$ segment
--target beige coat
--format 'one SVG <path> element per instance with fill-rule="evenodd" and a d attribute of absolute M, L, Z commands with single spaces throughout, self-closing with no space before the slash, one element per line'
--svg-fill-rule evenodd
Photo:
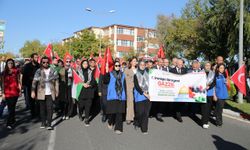
<path fill-rule="evenodd" d="M 33 90 L 36 94 L 36 99 L 39 100 L 45 100 L 45 87 L 44 78 L 45 74 L 43 70 L 39 69 L 38 69 L 35 74 L 32 84 L 32 92 Z M 50 78 L 49 84 L 50 84 L 51 95 L 53 100 L 55 100 L 58 95 L 59 91 L 59 86 L 58 75 L 56 71 L 52 68 L 50 68 L 49 78 Z"/>
<path fill-rule="evenodd" d="M 127 97 L 127 101 L 126 101 L 127 103 L 126 118 L 127 121 L 133 121 L 134 119 L 134 97 L 133 93 L 134 85 L 134 73 L 132 69 L 125 69 L 124 74 L 125 74 L 126 84 Z"/>

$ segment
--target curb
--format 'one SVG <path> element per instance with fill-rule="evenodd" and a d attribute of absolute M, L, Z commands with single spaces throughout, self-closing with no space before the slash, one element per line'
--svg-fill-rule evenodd
<path fill-rule="evenodd" d="M 229 116 L 239 119 L 246 121 L 250 123 L 250 115 L 237 112 L 233 111 L 229 109 L 223 109 L 223 115 Z"/>

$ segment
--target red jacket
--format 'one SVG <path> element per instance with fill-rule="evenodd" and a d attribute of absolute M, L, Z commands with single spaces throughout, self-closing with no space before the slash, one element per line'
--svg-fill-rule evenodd
<path fill-rule="evenodd" d="M 18 82 L 19 70 L 17 69 L 12 69 L 12 73 L 10 74 L 5 73 L 3 74 L 4 76 L 4 93 L 6 98 L 19 96 L 20 89 L 19 88 Z"/>

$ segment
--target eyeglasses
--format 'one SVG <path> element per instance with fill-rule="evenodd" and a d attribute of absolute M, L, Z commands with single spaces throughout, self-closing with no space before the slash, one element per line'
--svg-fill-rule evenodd
<path fill-rule="evenodd" d="M 13 62 L 8 62 L 8 64 L 12 64 L 13 66 Z"/>
<path fill-rule="evenodd" d="M 66 63 L 71 63 L 71 61 L 66 61 Z"/>
<path fill-rule="evenodd" d="M 120 67 L 122 65 L 115 65 L 115 67 Z"/>
<path fill-rule="evenodd" d="M 48 64 L 50 62 L 41 62 L 44 64 Z"/>

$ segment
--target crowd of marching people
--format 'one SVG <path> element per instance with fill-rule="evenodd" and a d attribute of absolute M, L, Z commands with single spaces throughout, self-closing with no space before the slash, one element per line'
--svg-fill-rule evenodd
<path fill-rule="evenodd" d="M 218 56 L 214 64 L 208 61 L 201 63 L 197 60 L 193 60 L 190 68 L 186 68 L 184 60 L 180 58 L 173 58 L 172 60 L 159 58 L 155 61 L 151 60 L 138 59 L 137 57 L 132 57 L 126 62 L 122 62 L 118 57 L 114 60 L 112 66 L 108 63 L 103 66 L 104 70 L 97 79 L 95 74 L 100 64 L 93 58 L 80 60 L 80 59 L 73 60 L 70 55 L 63 60 L 54 58 L 52 60 L 45 56 L 41 58 L 40 63 L 38 63 L 39 54 L 33 53 L 30 59 L 21 67 L 16 67 L 14 59 L 7 59 L 1 74 L 1 78 L 2 100 L 0 113 L 2 114 L 3 109 L 7 104 L 8 110 L 8 114 L 6 127 L 12 130 L 15 126 L 15 113 L 18 97 L 21 96 L 23 91 L 25 99 L 26 109 L 30 110 L 32 119 L 39 117 L 41 121 L 41 128 L 45 128 L 49 130 L 53 129 L 52 121 L 54 113 L 61 116 L 61 120 L 68 120 L 72 117 L 78 115 L 80 121 L 86 126 L 90 125 L 94 113 L 101 111 L 101 120 L 103 123 L 107 122 L 107 127 L 120 135 L 123 131 L 123 126 L 124 120 L 128 125 L 132 125 L 136 130 L 140 129 L 143 134 L 148 134 L 148 122 L 150 117 L 155 117 L 159 122 L 164 122 L 163 117 L 168 114 L 172 115 L 178 122 L 183 123 L 182 116 L 187 114 L 191 117 L 195 117 L 197 113 L 201 112 L 201 126 L 205 129 L 209 127 L 209 122 L 212 112 L 215 118 L 216 125 L 220 128 L 223 124 L 222 112 L 224 106 L 225 100 L 229 98 L 227 86 L 227 82 L 226 67 L 222 56 Z M 151 102 L 149 91 L 149 71 L 152 69 L 157 69 L 175 74 L 182 75 L 192 72 L 205 72 L 207 79 L 207 103 L 161 102 Z M 75 87 L 78 92 L 77 100 L 73 97 L 72 89 L 75 83 L 75 72 L 81 80 L 82 88 Z M 248 86 L 250 86 L 249 76 L 247 79 Z M 74 60 L 74 67 L 72 64 Z"/>

